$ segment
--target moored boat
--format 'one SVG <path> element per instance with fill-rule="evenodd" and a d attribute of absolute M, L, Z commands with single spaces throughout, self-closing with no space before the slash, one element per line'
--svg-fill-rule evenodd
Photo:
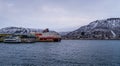
<path fill-rule="evenodd" d="M 54 31 L 50 31 L 47 29 L 39 32 L 32 32 L 21 34 L 23 33 L 18 33 L 4 34 L 0 34 L 0 40 L 1 42 L 10 43 L 27 43 L 40 42 L 60 42 L 61 41 L 61 37 L 60 34 Z"/>
<path fill-rule="evenodd" d="M 4 38 L 3 42 L 8 43 L 20 43 L 21 42 L 21 38 L 17 36 L 8 36 L 10 37 L 5 37 L 5 40 Z"/>
<path fill-rule="evenodd" d="M 26 35 L 21 35 L 21 41 L 24 43 L 31 43 L 36 42 L 36 37 L 30 34 Z"/>
<path fill-rule="evenodd" d="M 41 33 L 37 33 L 35 34 L 38 39 L 36 39 L 40 42 L 60 42 L 61 41 L 61 37 L 58 33 L 54 31 L 50 31 L 47 29 L 45 30 Z"/>

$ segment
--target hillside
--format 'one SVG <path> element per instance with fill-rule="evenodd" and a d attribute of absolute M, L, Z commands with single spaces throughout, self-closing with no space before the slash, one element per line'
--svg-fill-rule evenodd
<path fill-rule="evenodd" d="M 68 34 L 63 37 L 63 39 L 120 39 L 120 18 L 107 18 L 109 19 L 101 20 L 97 20 L 92 22 L 87 25 L 83 26 L 76 30 L 68 33 Z"/>
<path fill-rule="evenodd" d="M 40 29 L 29 28 L 17 27 L 6 27 L 1 29 L 0 28 L 0 33 L 7 34 L 25 34 L 33 32 L 42 32 L 44 30 Z"/>

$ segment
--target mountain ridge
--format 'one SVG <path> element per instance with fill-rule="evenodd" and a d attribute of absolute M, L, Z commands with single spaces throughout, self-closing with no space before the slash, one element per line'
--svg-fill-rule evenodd
<path fill-rule="evenodd" d="M 120 29 L 119 31 L 120 27 L 120 18 L 110 18 L 102 20 L 97 20 L 92 22 L 87 25 L 83 26 L 76 30 L 68 33 L 68 34 L 63 37 L 65 39 L 120 39 Z"/>
<path fill-rule="evenodd" d="M 1 34 L 27 34 L 33 32 L 43 32 L 43 29 L 38 29 L 30 28 L 18 27 L 12 27 L 14 26 L 10 27 L 1 28 L 0 31 Z M 50 31 L 51 31 L 51 30 L 50 29 Z"/>

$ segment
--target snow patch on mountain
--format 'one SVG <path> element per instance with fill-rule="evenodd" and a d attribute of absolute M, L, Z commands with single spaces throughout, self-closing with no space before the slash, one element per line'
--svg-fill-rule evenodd
<path fill-rule="evenodd" d="M 113 34 L 113 37 L 116 37 L 116 35 L 111 29 L 111 33 Z"/>

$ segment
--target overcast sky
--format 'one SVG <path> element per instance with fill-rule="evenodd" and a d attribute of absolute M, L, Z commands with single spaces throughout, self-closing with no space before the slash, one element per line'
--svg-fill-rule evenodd
<path fill-rule="evenodd" d="M 93 21 L 100 19 L 104 19 L 114 17 L 119 17 L 120 15 L 120 0 L 0 0 L 0 28 L 11 26 L 21 27 L 34 28 L 41 28 L 39 29 L 50 28 L 51 30 L 62 31 L 68 31 L 76 29 Z"/>

